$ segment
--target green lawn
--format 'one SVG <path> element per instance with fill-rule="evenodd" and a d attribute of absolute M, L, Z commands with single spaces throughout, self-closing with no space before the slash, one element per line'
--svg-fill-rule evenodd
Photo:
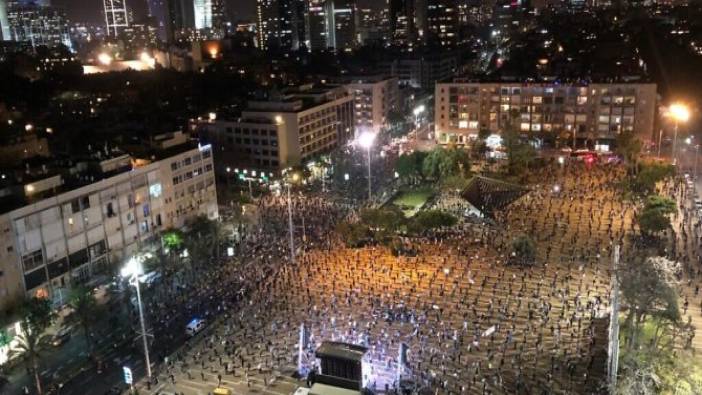
<path fill-rule="evenodd" d="M 434 193 L 431 188 L 425 188 L 420 188 L 399 193 L 390 203 L 393 204 L 401 208 L 403 211 L 406 217 L 411 217 L 415 215 L 423 205 Z"/>

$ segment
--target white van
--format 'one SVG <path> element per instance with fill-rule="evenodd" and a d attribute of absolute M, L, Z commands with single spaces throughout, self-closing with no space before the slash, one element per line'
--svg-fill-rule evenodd
<path fill-rule="evenodd" d="M 191 320 L 186 327 L 186 336 L 191 337 L 195 335 L 201 331 L 205 326 L 205 320 L 196 318 L 192 320 Z"/>

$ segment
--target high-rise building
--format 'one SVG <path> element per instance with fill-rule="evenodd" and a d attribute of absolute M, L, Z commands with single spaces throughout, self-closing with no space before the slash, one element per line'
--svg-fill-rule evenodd
<path fill-rule="evenodd" d="M 334 14 L 334 5 L 332 1 L 322 0 L 308 0 L 308 5 L 306 15 L 306 27 L 307 37 L 306 41 L 307 47 L 311 50 L 324 50 L 333 47 L 335 43 Z"/>
<path fill-rule="evenodd" d="M 0 41 L 10 41 L 11 39 L 10 29 L 7 11 L 7 4 L 6 0 L 0 0 Z"/>
<path fill-rule="evenodd" d="M 305 8 L 305 0 L 257 0 L 258 42 L 261 49 L 297 50 L 305 37 L 305 20 L 304 16 Z"/>
<path fill-rule="evenodd" d="M 456 47 L 459 38 L 458 33 L 458 6 L 456 0 L 427 0 L 426 7 L 426 29 L 424 33 L 425 41 L 442 47 L 451 48 Z"/>
<path fill-rule="evenodd" d="M 193 0 L 194 14 L 194 25 L 195 29 L 211 29 L 213 25 L 213 19 L 212 10 L 213 0 Z"/>
<path fill-rule="evenodd" d="M 169 9 L 170 0 L 149 0 L 147 1 L 149 15 L 153 18 L 157 32 L 158 39 L 162 42 L 170 42 L 173 35 Z"/>
<path fill-rule="evenodd" d="M 335 38 L 333 47 L 337 50 L 348 50 L 352 49 L 356 46 L 358 41 L 357 34 L 356 19 L 357 17 L 356 0 L 333 0 L 334 8 L 334 38 Z"/>
<path fill-rule="evenodd" d="M 126 0 L 103 0 L 106 25 L 106 31 L 108 36 L 117 37 L 123 30 L 125 28 L 129 26 L 129 21 L 126 4 Z"/>
<path fill-rule="evenodd" d="M 417 39 L 417 31 L 415 21 L 415 4 L 416 0 L 389 0 L 389 17 L 390 29 L 393 40 L 400 45 L 410 45 Z"/>
<path fill-rule="evenodd" d="M 61 45 L 72 48 L 68 26 L 68 22 L 65 13 L 62 9 L 54 7 L 33 4 L 29 5 L 21 5 L 15 1 L 8 4 L 8 22 L 10 33 L 10 40 L 20 42 L 29 42 L 33 48 L 40 46 L 55 47 Z"/>

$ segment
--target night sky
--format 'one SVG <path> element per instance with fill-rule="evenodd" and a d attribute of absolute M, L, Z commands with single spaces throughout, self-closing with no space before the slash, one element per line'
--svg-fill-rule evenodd
<path fill-rule="evenodd" d="M 51 0 L 52 5 L 63 7 L 66 11 L 70 20 L 76 22 L 82 22 L 96 24 L 104 23 L 103 4 L 103 0 Z M 256 0 L 226 0 L 231 14 L 235 20 L 254 20 Z M 128 8 L 131 9 L 135 20 L 138 20 L 147 15 L 147 9 L 146 0 L 126 0 Z M 367 7 L 372 5 L 385 4 L 385 0 L 357 0 L 359 7 Z"/>

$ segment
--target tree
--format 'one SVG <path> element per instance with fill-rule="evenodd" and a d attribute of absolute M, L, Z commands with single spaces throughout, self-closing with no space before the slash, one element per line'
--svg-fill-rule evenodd
<path fill-rule="evenodd" d="M 52 310 L 51 303 L 48 299 L 33 297 L 23 301 L 20 307 L 20 321 L 19 323 L 21 331 L 16 338 L 18 342 L 16 352 L 25 356 L 29 364 L 29 368 L 34 377 L 37 394 L 42 395 L 43 391 L 39 371 L 39 355 L 40 341 L 44 332 L 51 324 L 55 318 L 55 314 Z"/>
<path fill-rule="evenodd" d="M 98 304 L 92 289 L 79 285 L 71 289 L 68 303 L 73 310 L 68 319 L 69 322 L 73 322 L 82 328 L 82 329 L 90 355 L 92 356 L 94 352 L 94 343 L 90 333 L 93 326 L 98 322 L 103 312 Z"/>
<path fill-rule="evenodd" d="M 336 227 L 336 231 L 348 247 L 356 248 L 361 246 L 371 238 L 371 233 L 367 225 L 360 223 L 351 223 L 347 221 L 342 221 Z"/>
<path fill-rule="evenodd" d="M 419 151 L 414 151 L 412 153 L 400 156 L 395 163 L 395 170 L 401 179 L 406 180 L 414 180 L 418 179 L 423 180 L 422 166 L 423 162 L 427 155 L 425 152 Z"/>
<path fill-rule="evenodd" d="M 401 209 L 393 205 L 391 205 L 381 208 L 369 208 L 361 210 L 360 215 L 362 223 L 366 225 L 375 232 L 381 231 L 394 232 L 398 231 L 405 223 L 406 219 Z"/>
<path fill-rule="evenodd" d="M 442 147 L 437 147 L 430 152 L 424 159 L 422 166 L 422 171 L 427 178 L 431 178 L 437 180 L 459 174 L 466 176 L 470 173 L 470 159 L 467 152 L 463 149 L 453 148 L 446 149 Z"/>
<path fill-rule="evenodd" d="M 617 136 L 616 143 L 616 147 L 615 151 L 631 166 L 636 174 L 637 171 L 639 155 L 641 151 L 642 145 L 641 141 L 637 138 L 633 132 L 622 132 Z"/>
<path fill-rule="evenodd" d="M 503 143 L 506 150 L 507 160 L 507 174 L 514 176 L 521 176 L 527 170 L 534 160 L 536 156 L 536 150 L 530 145 L 522 140 L 519 130 L 518 122 L 519 114 L 517 110 L 510 110 L 510 119 L 503 134 Z"/>
<path fill-rule="evenodd" d="M 654 235 L 671 227 L 670 219 L 659 211 L 657 210 L 648 210 L 644 209 L 638 216 L 638 222 L 641 232 L 646 235 Z"/>
<path fill-rule="evenodd" d="M 418 234 L 428 230 L 437 229 L 437 228 L 454 226 L 457 222 L 457 218 L 450 214 L 437 210 L 430 210 L 426 211 L 421 211 L 414 216 L 408 225 L 408 231 Z"/>
<path fill-rule="evenodd" d="M 513 240 L 512 245 L 512 261 L 518 264 L 523 265 L 532 265 L 535 263 L 536 255 L 536 246 L 533 240 L 529 236 L 525 235 L 520 235 Z"/>
<path fill-rule="evenodd" d="M 653 196 L 649 196 L 645 205 L 638 217 L 639 228 L 643 234 L 650 235 L 654 235 L 669 228 L 671 225 L 669 215 L 676 211 L 676 203 L 668 198 L 655 195 Z"/>
<path fill-rule="evenodd" d="M 673 285 L 665 280 L 670 277 L 665 273 L 665 266 L 656 263 L 655 259 L 639 257 L 626 262 L 619 277 L 620 287 L 624 302 L 627 306 L 628 312 L 622 328 L 628 335 L 624 344 L 628 350 L 637 350 L 639 346 L 639 341 L 646 319 L 653 317 L 657 323 L 656 334 L 651 344 L 656 346 L 661 338 L 657 331 L 666 329 L 665 325 L 677 325 L 680 321 L 680 314 L 678 304 L 678 298 Z"/>
<path fill-rule="evenodd" d="M 625 185 L 625 189 L 632 193 L 636 196 L 641 197 L 647 196 L 655 191 L 656 184 L 668 177 L 672 176 L 675 172 L 674 168 L 670 165 L 659 163 L 649 163 L 645 164 L 639 165 L 639 170 L 634 177 L 627 178 L 628 183 Z"/>
<path fill-rule="evenodd" d="M 189 225 L 189 230 L 186 235 L 184 244 L 194 261 L 206 261 L 213 257 L 219 258 L 220 249 L 219 247 L 224 235 L 222 229 L 221 224 L 216 220 L 211 220 L 204 215 L 200 215 L 191 221 Z"/>

